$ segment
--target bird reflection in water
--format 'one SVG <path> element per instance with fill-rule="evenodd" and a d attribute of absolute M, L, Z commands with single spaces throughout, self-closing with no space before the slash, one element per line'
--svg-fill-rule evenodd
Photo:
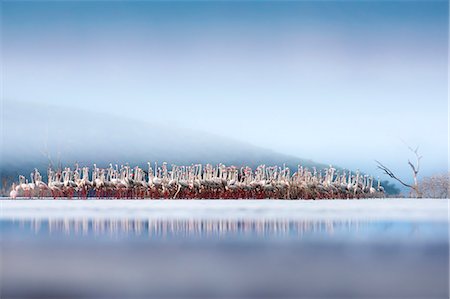
<path fill-rule="evenodd" d="M 333 220 L 300 220 L 266 219 L 258 220 L 244 219 L 103 219 L 96 219 L 82 218 L 80 219 L 48 219 L 16 220 L 11 222 L 12 226 L 24 231 L 29 231 L 36 235 L 42 235 L 76 237 L 107 237 L 112 238 L 119 237 L 169 239 L 222 239 L 243 237 L 264 239 L 269 238 L 291 238 L 300 239 L 306 235 L 324 235 L 333 236 L 337 230 L 341 232 L 352 233 L 358 232 L 361 226 L 369 226 L 369 222 L 346 220 L 337 221 Z"/>

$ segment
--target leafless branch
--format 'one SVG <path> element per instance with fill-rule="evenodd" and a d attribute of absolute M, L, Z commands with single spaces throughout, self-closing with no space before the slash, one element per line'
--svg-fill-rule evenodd
<path fill-rule="evenodd" d="M 403 185 L 409 188 L 413 188 L 414 187 L 404 182 L 399 178 L 387 167 L 380 162 L 376 160 L 374 161 L 378 164 L 378 168 L 382 170 L 386 174 L 392 178 L 396 180 L 402 184 Z"/>
<path fill-rule="evenodd" d="M 404 141 L 402 139 L 402 141 L 407 147 L 411 152 L 413 152 L 416 158 L 416 162 L 414 165 L 408 158 L 408 164 L 412 170 L 413 174 L 413 184 L 408 184 L 404 182 L 399 178 L 387 167 L 382 164 L 378 161 L 375 162 L 378 164 L 378 168 L 384 171 L 384 173 L 402 184 L 402 185 L 407 187 L 411 189 L 411 191 L 415 192 L 416 197 L 420 198 L 422 197 L 422 193 L 419 187 L 418 179 L 418 175 L 420 168 L 420 162 L 422 158 L 423 157 L 419 155 L 419 146 L 418 146 L 414 149 L 410 146 Z"/>

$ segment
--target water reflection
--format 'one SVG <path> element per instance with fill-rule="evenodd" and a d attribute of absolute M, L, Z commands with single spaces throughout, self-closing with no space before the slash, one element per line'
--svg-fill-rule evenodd
<path fill-rule="evenodd" d="M 108 219 L 69 219 L 42 219 L 2 221 L 2 232 L 4 236 L 23 237 L 34 237 L 83 238 L 107 239 L 166 240 L 234 240 L 239 239 L 252 240 L 256 239 L 267 240 L 301 240 L 305 238 L 347 238 L 362 239 L 382 237 L 409 238 L 418 239 L 432 236 L 443 237 L 448 233 L 447 225 L 437 223 L 433 224 L 409 222 L 383 222 L 344 220 L 336 221 L 291 220 L 275 219 L 243 219 L 239 220 L 221 219 Z"/>

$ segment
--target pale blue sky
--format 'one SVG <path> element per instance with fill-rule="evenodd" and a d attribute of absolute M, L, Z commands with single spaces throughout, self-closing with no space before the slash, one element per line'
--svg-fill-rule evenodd
<path fill-rule="evenodd" d="M 448 114 L 447 93 L 448 7 L 447 1 L 285 1 L 281 2 L 153 1 L 68 1 L 3 1 L 2 6 L 2 33 L 3 99 L 11 101 L 26 101 L 87 109 L 206 131 L 234 138 L 300 157 L 375 172 L 374 159 L 379 159 L 404 174 L 408 171 L 405 156 L 408 152 L 400 138 L 413 145 L 421 144 L 424 174 L 446 171 L 447 167 Z"/>

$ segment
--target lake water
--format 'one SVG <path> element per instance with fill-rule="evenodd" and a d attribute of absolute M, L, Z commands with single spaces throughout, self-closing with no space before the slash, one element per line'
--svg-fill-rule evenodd
<path fill-rule="evenodd" d="M 169 297 L 248 298 L 274 297 L 357 298 L 449 298 L 449 245 L 448 200 L 375 199 L 370 200 L 296 201 L 259 200 L 205 200 L 0 200 L 0 223 L 2 258 L 2 298 L 14 297 L 127 298 Z"/>

